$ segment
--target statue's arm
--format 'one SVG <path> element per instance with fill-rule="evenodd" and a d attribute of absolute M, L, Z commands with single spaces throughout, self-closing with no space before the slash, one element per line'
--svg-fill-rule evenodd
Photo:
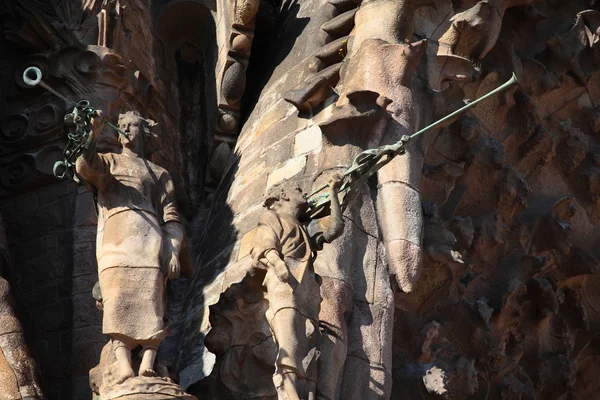
<path fill-rule="evenodd" d="M 279 252 L 275 249 L 270 249 L 265 253 L 265 257 L 268 262 L 268 267 L 273 267 L 276 274 L 279 279 L 283 282 L 287 282 L 289 279 L 289 270 L 286 263 L 281 257 Z"/>
<path fill-rule="evenodd" d="M 267 211 L 262 215 L 256 232 L 254 236 L 251 254 L 252 258 L 258 263 L 273 269 L 278 278 L 283 282 L 289 281 L 289 270 L 280 252 L 280 240 L 283 230 L 282 226 L 276 214 L 272 211 Z"/>
<path fill-rule="evenodd" d="M 163 194 L 161 207 L 162 209 L 162 219 L 163 223 L 162 227 L 163 237 L 163 256 L 167 266 L 167 275 L 168 279 L 176 279 L 180 276 L 181 268 L 179 261 L 179 257 L 185 232 L 178 213 L 174 193 L 174 185 L 172 179 L 169 174 L 165 170 L 162 181 L 163 189 Z"/>
<path fill-rule="evenodd" d="M 330 215 L 315 221 L 309 225 L 309 234 L 312 238 L 317 249 L 322 249 L 324 243 L 330 243 L 342 235 L 345 224 L 344 223 L 343 215 L 338 195 L 338 191 L 342 183 L 343 175 L 337 174 L 331 178 L 329 183 L 330 189 Z"/>
<path fill-rule="evenodd" d="M 344 222 L 341 207 L 338 196 L 338 191 L 341 185 L 343 177 L 341 174 L 335 174 L 330 181 L 330 216 L 323 221 L 323 238 L 326 243 L 330 243 L 342 234 L 344 227 Z"/>
<path fill-rule="evenodd" d="M 75 166 L 77 174 L 87 181 L 97 184 L 101 177 L 102 177 L 108 173 L 108 165 L 101 155 L 98 152 L 96 148 L 96 142 L 99 134 L 102 130 L 104 126 L 104 117 L 102 111 L 97 110 L 92 120 L 92 128 L 90 134 L 89 141 L 81 156 L 77 158 Z"/>
<path fill-rule="evenodd" d="M 176 279 L 180 276 L 181 269 L 179 261 L 179 255 L 184 235 L 183 225 L 178 221 L 169 221 L 162 226 L 164 246 L 164 250 L 171 256 L 167 259 L 168 267 L 167 275 L 168 279 Z"/>

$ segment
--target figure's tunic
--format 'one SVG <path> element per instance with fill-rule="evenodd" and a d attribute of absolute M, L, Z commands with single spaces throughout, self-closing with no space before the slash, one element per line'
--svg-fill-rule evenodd
<path fill-rule="evenodd" d="M 316 346 L 316 335 L 321 298 L 319 286 L 312 264 L 315 256 L 305 227 L 290 215 L 266 211 L 261 217 L 257 230 L 253 239 L 252 258 L 267 266 L 265 255 L 269 250 L 275 249 L 287 265 L 291 274 L 289 283 L 280 282 L 273 268 L 268 268 L 263 284 L 266 288 L 269 307 L 266 316 L 270 326 L 276 325 L 281 330 L 275 336 L 279 346 L 278 365 L 285 365 L 297 371 L 299 376 L 315 379 L 314 374 L 309 367 L 315 363 L 302 363 Z M 287 320 L 279 322 L 278 318 Z M 292 280 L 298 281 L 297 286 Z"/>
<path fill-rule="evenodd" d="M 175 207 L 173 183 L 166 170 L 140 157 L 109 153 L 105 154 L 93 153 L 77 159 L 77 172 L 81 177 L 95 186 L 98 191 L 98 216 L 97 255 L 99 280 L 103 298 L 103 333 L 113 336 L 122 335 L 136 343 L 163 339 L 166 335 L 165 319 L 166 311 L 165 276 L 162 257 L 163 234 L 161 226 L 168 222 L 181 222 Z"/>

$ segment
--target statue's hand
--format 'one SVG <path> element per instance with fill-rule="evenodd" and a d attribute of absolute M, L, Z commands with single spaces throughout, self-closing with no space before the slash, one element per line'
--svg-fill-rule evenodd
<path fill-rule="evenodd" d="M 289 270 L 285 262 L 281 261 L 279 262 L 278 262 L 274 265 L 274 269 L 275 273 L 281 282 L 287 283 L 289 280 Z"/>
<path fill-rule="evenodd" d="M 168 269 L 167 277 L 171 280 L 179 278 L 181 269 L 178 257 L 176 254 L 173 254 L 169 262 Z"/>
<path fill-rule="evenodd" d="M 91 135 L 94 139 L 97 138 L 98 134 L 103 130 L 105 123 L 105 118 L 102 111 L 100 110 L 96 110 L 95 112 L 94 110 L 94 115 L 91 120 Z"/>
<path fill-rule="evenodd" d="M 345 177 L 342 173 L 337 173 L 332 176 L 331 177 L 329 181 L 329 185 L 332 190 L 336 190 L 336 191 L 340 188 L 343 183 L 344 177 Z"/>

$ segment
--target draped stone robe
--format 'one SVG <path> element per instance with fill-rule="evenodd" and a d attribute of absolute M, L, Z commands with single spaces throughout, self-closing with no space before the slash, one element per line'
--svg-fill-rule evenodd
<path fill-rule="evenodd" d="M 149 341 L 161 341 L 166 335 L 166 296 L 165 292 L 166 280 L 164 260 L 169 260 L 169 255 L 163 255 L 163 236 L 162 226 L 168 222 L 181 222 L 175 206 L 173 181 L 167 171 L 141 157 L 113 153 L 99 154 L 90 150 L 77 160 L 76 169 L 78 174 L 98 190 L 98 214 L 97 255 L 99 280 L 103 298 L 103 333 L 139 344 Z"/>

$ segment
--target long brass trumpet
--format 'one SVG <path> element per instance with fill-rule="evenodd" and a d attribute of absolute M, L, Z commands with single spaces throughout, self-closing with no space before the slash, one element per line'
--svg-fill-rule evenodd
<path fill-rule="evenodd" d="M 481 102 L 493 96 L 506 90 L 515 84 L 518 84 L 519 82 L 515 73 L 513 72 L 511 78 L 506 82 L 497 88 L 493 90 L 479 98 L 469 103 L 457 110 L 437 121 L 414 133 L 409 137 L 412 139 L 418 136 L 423 133 L 436 128 L 441 125 L 445 122 L 463 113 L 469 109 L 474 107 Z"/>
<path fill-rule="evenodd" d="M 70 100 L 60 93 L 54 89 L 42 80 L 42 73 L 39 68 L 34 66 L 30 66 L 24 70 L 22 77 L 25 84 L 29 86 L 34 87 L 38 85 L 42 87 L 50 92 L 62 100 L 74 107 L 81 107 L 81 102 L 75 102 Z M 118 133 L 123 135 L 128 138 L 128 134 L 113 124 L 108 121 L 105 121 L 106 124 L 116 130 Z M 84 101 L 87 103 L 87 107 L 94 112 L 95 108 L 91 107 L 87 101 Z"/>
<path fill-rule="evenodd" d="M 22 77 L 25 84 L 32 87 L 40 86 L 47 90 L 71 106 L 73 106 L 73 110 L 65 115 L 64 120 L 66 126 L 72 129 L 67 129 L 66 136 L 68 141 L 63 153 L 64 159 L 55 162 L 53 169 L 54 176 L 59 179 L 64 179 L 68 177 L 80 183 L 80 179 L 75 172 L 75 164 L 76 160 L 88 146 L 92 119 L 95 115 L 96 109 L 90 105 L 89 101 L 85 100 L 81 100 L 77 102 L 72 101 L 54 89 L 42 80 L 42 72 L 38 67 L 30 66 L 24 70 Z M 104 122 L 121 134 L 128 138 L 128 134 L 108 121 Z"/>
<path fill-rule="evenodd" d="M 405 153 L 405 146 L 413 139 L 424 133 L 437 128 L 489 98 L 508 89 L 513 85 L 519 83 L 515 73 L 513 73 L 511 78 L 506 82 L 497 88 L 433 123 L 423 128 L 409 136 L 405 135 L 396 144 L 381 146 L 375 149 L 369 149 L 362 152 L 355 158 L 352 165 L 345 173 L 345 179 L 338 192 L 343 194 L 342 208 L 345 208 L 357 192 L 362 184 L 364 183 L 381 168 L 391 161 L 394 157 Z M 328 185 L 324 185 L 311 193 L 307 198 L 312 210 L 308 212 L 312 218 L 318 218 L 325 215 L 328 208 L 329 200 L 329 193 L 318 194 L 328 187 Z"/>

